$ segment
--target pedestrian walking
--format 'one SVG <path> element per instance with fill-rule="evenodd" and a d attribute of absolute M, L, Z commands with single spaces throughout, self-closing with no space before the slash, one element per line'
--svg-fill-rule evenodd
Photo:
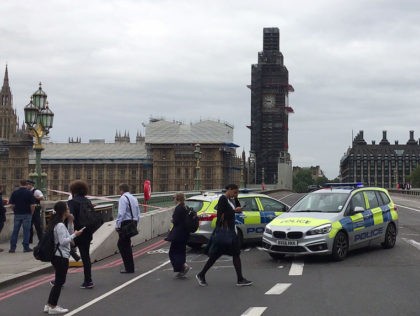
<path fill-rule="evenodd" d="M 175 196 L 175 200 L 177 204 L 174 210 L 172 217 L 172 222 L 173 226 L 166 240 L 170 241 L 171 243 L 169 251 L 169 257 L 175 273 L 177 273 L 175 277 L 178 278 L 183 278 L 191 268 L 191 267 L 186 264 L 186 247 L 187 243 L 190 233 L 186 226 L 186 222 L 188 211 L 185 205 L 185 195 L 182 193 L 177 193 Z"/>
<path fill-rule="evenodd" d="M 20 180 L 20 187 L 15 190 L 11 195 L 9 200 L 9 204 L 12 205 L 14 212 L 14 224 L 13 231 L 11 236 L 9 253 L 15 253 L 17 241 L 19 233 L 21 227 L 23 227 L 23 241 L 22 243 L 24 252 L 32 252 L 32 250 L 29 246 L 30 228 L 32 217 L 35 207 L 35 200 L 31 192 L 27 189 L 26 184 L 26 180 Z"/>
<path fill-rule="evenodd" d="M 33 243 L 33 227 L 35 227 L 36 232 L 38 240 L 39 242 L 41 239 L 43 234 L 41 216 L 41 206 L 40 202 L 45 199 L 44 198 L 42 191 L 34 187 L 35 182 L 31 180 L 27 180 L 27 188 L 33 195 L 34 196 L 36 205 L 35 204 L 35 209 L 32 215 L 32 218 L 30 230 L 30 234 L 29 243 Z"/>
<path fill-rule="evenodd" d="M 241 212 L 242 208 L 238 206 L 235 206 L 234 198 L 238 195 L 239 190 L 237 184 L 227 184 L 225 194 L 220 196 L 217 207 L 217 218 L 215 230 L 222 228 L 226 230 L 231 238 L 231 242 L 228 248 L 220 248 L 215 245 L 214 246 L 210 245 L 209 258 L 202 270 L 195 276 L 200 286 L 208 286 L 205 276 L 207 272 L 216 261 L 218 259 L 224 254 L 231 255 L 233 259 L 233 263 L 237 277 L 237 286 L 248 286 L 252 284 L 252 282 L 244 278 L 242 274 L 242 269 L 240 255 L 240 247 L 238 238 L 235 229 L 235 212 Z"/>
<path fill-rule="evenodd" d="M 119 237 L 117 245 L 124 264 L 124 269 L 120 269 L 120 273 L 134 273 L 135 271 L 133 253 L 132 254 L 131 237 L 122 232 L 121 228 L 127 225 L 131 225 L 134 220 L 136 228 L 140 218 L 140 208 L 137 199 L 133 195 L 129 193 L 129 188 L 128 184 L 119 184 L 120 196 L 121 194 L 118 204 L 118 213 L 115 226 L 116 230 L 119 235 Z"/>
<path fill-rule="evenodd" d="M 63 221 L 73 222 L 73 218 L 65 202 L 59 201 L 54 206 L 55 213 L 48 226 L 47 230 L 49 231 L 53 230 L 54 240 L 56 247 L 54 255 L 51 261 L 55 271 L 55 279 L 49 295 L 47 304 L 44 307 L 44 312 L 51 314 L 60 314 L 67 313 L 68 309 L 61 307 L 57 305 L 61 292 L 62 287 L 65 283 L 69 264 L 70 248 L 70 244 L 75 237 L 82 235 L 83 229 L 76 231 L 70 233 Z"/>
<path fill-rule="evenodd" d="M 1 184 L 0 187 L 0 234 L 4 226 L 4 224 L 6 220 L 6 210 L 3 204 L 3 200 L 2 196 L 3 192 L 3 188 Z M 1 248 L 0 247 L 0 252 L 2 252 L 5 250 Z"/>
<path fill-rule="evenodd" d="M 90 200 L 86 196 L 88 192 L 88 187 L 87 183 L 81 180 L 74 180 L 70 185 L 70 191 L 73 197 L 71 200 L 67 201 L 71 214 L 74 216 L 74 229 L 81 230 L 84 226 L 80 222 L 80 215 L 82 208 L 86 208 L 90 210 L 94 208 Z M 79 250 L 83 265 L 84 277 L 84 281 L 80 287 L 84 289 L 90 289 L 94 287 L 94 284 L 92 280 L 91 266 L 90 249 L 90 244 L 93 238 L 93 232 L 87 227 L 82 235 L 75 238 L 74 241 Z"/>

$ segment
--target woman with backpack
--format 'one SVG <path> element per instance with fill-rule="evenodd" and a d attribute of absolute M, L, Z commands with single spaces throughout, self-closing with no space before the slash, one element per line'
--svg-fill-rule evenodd
<path fill-rule="evenodd" d="M 185 205 L 185 195 L 182 193 L 177 193 L 175 196 L 175 200 L 177 204 L 173 213 L 172 218 L 172 222 L 173 226 L 166 240 L 170 241 L 171 243 L 169 251 L 169 257 L 175 273 L 177 273 L 175 277 L 180 278 L 184 277 L 191 268 L 191 267 L 186 264 L 186 247 L 190 232 L 187 227 L 186 222 L 188 211 Z"/>
<path fill-rule="evenodd" d="M 70 252 L 70 244 L 74 238 L 82 234 L 83 230 L 75 231 L 71 234 L 64 223 L 65 220 L 72 221 L 73 217 L 70 213 L 66 203 L 59 200 L 54 206 L 55 213 L 48 226 L 47 231 L 53 231 L 55 246 L 56 244 L 54 255 L 51 261 L 55 271 L 55 279 L 53 287 L 52 287 L 49 295 L 48 302 L 44 307 L 44 312 L 51 314 L 58 314 L 67 313 L 68 309 L 63 308 L 57 305 L 63 284 L 65 283 L 68 269 Z"/>
<path fill-rule="evenodd" d="M 81 180 L 75 180 L 70 185 L 70 192 L 72 195 L 72 199 L 67 202 L 71 213 L 74 217 L 74 228 L 79 230 L 86 226 L 81 223 L 83 210 L 92 211 L 94 208 L 91 202 L 86 196 L 88 192 L 88 187 L 87 183 Z M 88 227 L 82 236 L 75 238 L 74 243 L 78 247 L 83 264 L 84 276 L 84 281 L 80 287 L 83 289 L 90 289 L 94 287 L 94 284 L 92 280 L 91 269 L 90 248 L 90 244 L 93 237 L 93 233 L 89 227 Z"/>

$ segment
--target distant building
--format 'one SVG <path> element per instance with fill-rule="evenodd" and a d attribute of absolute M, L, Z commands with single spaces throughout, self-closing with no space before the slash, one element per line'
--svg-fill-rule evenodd
<path fill-rule="evenodd" d="M 142 192 L 144 180 L 149 179 L 152 183 L 152 190 L 156 192 L 194 190 L 197 161 L 194 155 L 195 145 L 200 144 L 201 157 L 199 162 L 201 190 L 222 188 L 229 183 L 240 183 L 242 160 L 236 156 L 236 150 L 238 146 L 233 143 L 233 126 L 225 122 L 211 121 L 202 121 L 195 124 L 186 124 L 155 119 L 151 119 L 149 123 L 145 124 L 146 130 L 145 136 L 137 134 L 135 143 L 131 143 L 129 133 L 116 132 L 115 143 L 107 143 L 103 140 L 99 139 L 92 140 L 88 143 L 82 143 L 80 138 L 69 138 L 69 143 L 46 143 L 41 159 L 42 171 L 47 173 L 47 182 L 50 195 L 59 195 L 56 191 L 68 192 L 70 182 L 76 179 L 84 179 L 89 185 L 91 195 L 111 195 L 118 194 L 118 185 L 123 182 L 128 183 L 132 192 Z M 33 152 L 30 157 L 30 168 L 35 169 L 35 156 Z"/>
<path fill-rule="evenodd" d="M 249 87 L 251 90 L 251 123 L 249 127 L 251 131 L 251 146 L 250 159 L 256 164 L 254 168 L 250 167 L 254 172 L 253 177 L 256 183 L 276 184 L 279 181 L 278 176 L 284 177 L 283 182 L 291 175 L 291 163 L 288 151 L 288 115 L 294 111 L 289 105 L 288 94 L 293 91 L 293 87 L 289 84 L 288 71 L 283 62 L 283 56 L 279 49 L 279 28 L 264 28 L 263 33 L 263 51 L 258 53 L 258 64 L 253 64 L 251 70 L 251 84 Z M 279 176 L 279 164 L 282 163 L 281 171 Z"/>
<path fill-rule="evenodd" d="M 27 134 L 24 123 L 19 129 L 19 122 L 16 111 L 13 107 L 13 98 L 9 84 L 8 69 L 6 65 L 3 84 L 0 93 L 0 182 L 3 186 L 3 195 L 9 196 L 14 188 L 19 185 L 19 181 L 28 176 L 28 161 L 29 151 L 32 146 L 32 138 Z"/>
<path fill-rule="evenodd" d="M 233 143 L 233 126 L 225 122 L 206 120 L 193 124 L 185 124 L 178 122 L 170 122 L 158 119 L 153 119 L 146 125 L 145 142 L 153 164 L 153 182 L 156 191 L 174 191 L 193 190 L 196 173 L 196 159 L 194 155 L 195 145 L 200 144 L 201 157 L 199 161 L 201 185 L 201 190 L 217 189 L 222 188 L 229 183 L 241 183 L 241 170 L 243 166 L 241 158 L 236 155 L 236 150 L 239 146 Z"/>
<path fill-rule="evenodd" d="M 378 144 L 374 141 L 369 145 L 364 139 L 363 131 L 360 131 L 353 140 L 351 149 L 350 147 L 340 161 L 340 177 L 343 182 L 353 182 L 358 181 L 362 182 L 366 185 L 377 186 L 388 188 L 396 188 L 399 184 L 403 184 L 407 182 L 407 178 L 411 173 L 420 163 L 420 141 L 414 140 L 414 131 L 409 131 L 409 138 L 406 144 L 399 144 L 397 140 L 393 145 L 387 140 L 387 132 L 383 131 L 382 139 Z"/>

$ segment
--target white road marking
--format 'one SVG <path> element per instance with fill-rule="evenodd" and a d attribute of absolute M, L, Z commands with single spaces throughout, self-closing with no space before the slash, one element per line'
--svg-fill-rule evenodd
<path fill-rule="evenodd" d="M 291 284 L 292 283 L 278 283 L 268 291 L 264 294 L 269 295 L 279 295 L 283 293 Z"/>
<path fill-rule="evenodd" d="M 414 240 L 410 239 L 402 238 L 404 241 L 413 246 L 419 250 L 420 250 L 420 243 Z"/>
<path fill-rule="evenodd" d="M 293 262 L 291 266 L 289 271 L 289 275 L 302 275 L 303 273 L 304 262 L 303 261 L 299 261 L 297 262 Z"/>
<path fill-rule="evenodd" d="M 263 312 L 268 308 L 266 307 L 250 307 L 240 316 L 258 316 L 263 314 Z"/>
<path fill-rule="evenodd" d="M 420 212 L 420 209 L 417 209 L 401 205 L 395 204 L 397 207 L 400 207 L 408 209 L 413 211 Z"/>
<path fill-rule="evenodd" d="M 81 306 L 66 314 L 64 315 L 69 316 L 74 315 L 79 312 L 87 308 L 109 296 L 118 291 L 126 287 L 132 283 L 163 267 L 169 263 L 171 262 L 168 260 L 160 265 L 136 277 L 128 281 L 108 292 L 107 292 L 100 296 Z"/>

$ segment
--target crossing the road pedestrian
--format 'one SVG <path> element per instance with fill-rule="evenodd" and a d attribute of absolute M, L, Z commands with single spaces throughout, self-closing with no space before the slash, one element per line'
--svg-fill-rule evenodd
<path fill-rule="evenodd" d="M 239 189 L 236 184 L 230 184 L 226 186 L 226 193 L 220 196 L 217 208 L 217 216 L 216 227 L 208 246 L 209 252 L 209 258 L 202 270 L 195 276 L 200 286 L 207 286 L 205 275 L 215 262 L 224 254 L 232 256 L 233 260 L 233 264 L 237 275 L 237 286 L 249 286 L 253 283 L 242 276 L 242 267 L 240 257 L 240 247 L 238 237 L 235 231 L 235 212 L 241 212 L 242 208 L 236 204 L 235 199 L 238 195 Z M 224 235 L 225 239 L 230 239 L 228 243 L 222 247 L 217 240 L 217 234 Z"/>

